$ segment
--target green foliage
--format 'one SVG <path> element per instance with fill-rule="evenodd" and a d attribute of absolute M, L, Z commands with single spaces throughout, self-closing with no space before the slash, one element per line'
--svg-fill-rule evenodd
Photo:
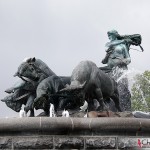
<path fill-rule="evenodd" d="M 150 111 L 150 71 L 146 71 L 142 74 L 137 74 L 134 79 L 135 81 L 135 82 L 132 87 L 131 92 L 132 97 L 131 98 L 132 104 L 132 108 L 133 112 L 135 110 L 146 111 Z"/>

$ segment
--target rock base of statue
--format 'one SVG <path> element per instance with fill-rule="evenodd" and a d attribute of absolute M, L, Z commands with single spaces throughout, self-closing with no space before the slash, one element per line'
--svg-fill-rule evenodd
<path fill-rule="evenodd" d="M 128 80 L 125 76 L 125 78 L 123 78 L 118 82 L 118 86 L 119 96 L 120 106 L 123 112 L 124 111 L 131 111 L 131 96 L 130 92 L 128 88 Z"/>
<path fill-rule="evenodd" d="M 131 111 L 131 95 L 129 89 L 128 79 L 127 74 L 128 74 L 127 71 L 128 71 L 127 68 L 124 68 L 114 67 L 111 72 L 108 73 L 111 78 L 112 76 L 117 83 L 118 85 L 119 98 L 120 106 L 122 111 Z"/>

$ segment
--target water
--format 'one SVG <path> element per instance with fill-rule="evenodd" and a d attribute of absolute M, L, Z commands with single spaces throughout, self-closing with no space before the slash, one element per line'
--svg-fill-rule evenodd
<path fill-rule="evenodd" d="M 122 82 L 124 81 L 121 79 L 127 78 L 128 82 L 128 87 L 127 87 L 129 90 L 131 94 L 131 100 L 133 95 L 132 90 L 134 84 L 134 91 L 135 89 L 138 94 L 140 98 L 139 97 L 136 101 L 137 105 L 140 105 L 140 102 L 143 106 L 144 104 L 145 110 L 145 111 L 149 111 L 149 107 L 144 93 L 142 88 L 140 84 L 138 84 L 136 77 L 138 75 L 140 75 L 142 79 L 146 81 L 149 85 L 148 89 L 150 86 L 150 80 L 146 77 L 143 75 L 143 72 L 134 68 L 131 68 L 127 70 L 119 69 L 121 68 L 116 68 L 113 72 L 112 74 L 114 78 L 117 82 L 117 83 Z M 137 109 L 139 109 L 138 107 Z"/>

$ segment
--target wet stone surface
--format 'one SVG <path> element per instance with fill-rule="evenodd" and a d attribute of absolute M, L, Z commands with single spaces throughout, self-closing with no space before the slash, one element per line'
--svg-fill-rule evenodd
<path fill-rule="evenodd" d="M 150 149 L 150 138 L 144 137 L 138 137 L 140 138 L 132 137 L 121 137 L 119 138 L 118 139 L 118 148 L 121 149 L 139 149 L 146 148 L 148 150 Z"/>
<path fill-rule="evenodd" d="M 66 149 L 70 148 L 75 149 L 82 149 L 84 146 L 84 139 L 79 137 L 62 137 L 60 138 L 55 138 L 54 143 L 56 149 Z"/>
<path fill-rule="evenodd" d="M 16 149 L 49 149 L 53 148 L 53 138 L 51 137 L 46 137 L 41 136 L 37 137 L 18 137 L 13 139 L 13 148 Z"/>
<path fill-rule="evenodd" d="M 117 150 L 126 149 L 136 149 L 140 147 L 143 148 L 150 148 L 150 119 L 140 119 L 130 118 L 132 117 L 130 113 L 126 112 L 127 113 L 117 113 L 117 116 L 121 117 L 97 118 L 39 118 L 34 118 L 34 122 L 32 122 L 32 118 L 25 118 L 24 122 L 20 122 L 24 119 L 17 118 L 13 119 L 0 119 L 0 149 L 18 150 L 23 149 L 60 149 L 71 150 L 75 149 L 86 150 L 95 149 L 93 150 L 100 149 L 119 149 Z M 38 127 L 34 124 L 38 122 Z M 18 126 L 13 127 L 14 124 Z M 65 132 L 61 131 L 65 129 Z"/>
<path fill-rule="evenodd" d="M 11 149 L 12 147 L 12 139 L 8 137 L 0 137 L 0 149 Z"/>
<path fill-rule="evenodd" d="M 86 148 L 89 149 L 93 149 L 106 148 L 104 149 L 108 148 L 106 149 L 112 149 L 116 147 L 116 138 L 114 137 L 109 138 L 105 137 L 99 137 L 95 138 L 86 138 L 86 143 L 85 141 L 86 145 Z"/>
<path fill-rule="evenodd" d="M 20 136 L 4 137 L 0 137 L 0 149 L 18 150 L 23 149 L 53 149 L 57 150 L 61 149 L 70 150 L 75 150 L 79 149 L 82 150 L 86 150 L 95 149 L 93 150 L 101 149 L 110 150 L 117 149 L 119 150 L 124 149 L 128 150 L 139 149 L 143 150 L 144 149 L 150 149 L 150 138 L 146 137 L 140 137 L 132 136 L 128 137 L 118 136 L 108 136 L 110 137 L 102 136 L 76 136 L 77 137 L 69 136 L 34 136 L 30 135 L 32 136 L 23 136 L 25 137 Z"/>

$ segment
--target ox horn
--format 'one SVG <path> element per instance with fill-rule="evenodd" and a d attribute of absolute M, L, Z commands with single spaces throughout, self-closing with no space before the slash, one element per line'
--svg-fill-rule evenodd
<path fill-rule="evenodd" d="M 2 103 L 3 102 L 7 101 L 5 99 L 1 99 Z"/>
<path fill-rule="evenodd" d="M 84 88 L 86 84 L 86 80 L 84 83 L 79 86 L 79 88 Z"/>
<path fill-rule="evenodd" d="M 19 75 L 19 73 L 17 71 L 13 76 L 15 77 Z"/>
<path fill-rule="evenodd" d="M 60 92 L 71 91 L 78 89 L 80 89 L 84 88 L 84 87 L 86 83 L 86 80 L 84 83 L 78 86 L 76 85 L 67 85 L 65 89 L 64 87 L 64 89 L 60 90 Z"/>

